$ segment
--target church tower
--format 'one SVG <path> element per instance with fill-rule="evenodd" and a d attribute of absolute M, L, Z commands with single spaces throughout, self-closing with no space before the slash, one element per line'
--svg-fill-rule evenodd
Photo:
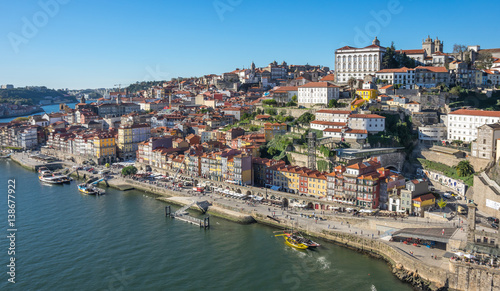
<path fill-rule="evenodd" d="M 380 42 L 377 38 L 376 36 L 375 39 L 372 41 L 372 45 L 375 45 L 380 46 Z"/>
<path fill-rule="evenodd" d="M 437 39 L 439 38 L 437 36 L 434 42 L 434 48 L 436 53 L 438 51 L 443 52 L 443 42 Z"/>
<path fill-rule="evenodd" d="M 428 38 L 422 41 L 422 48 L 425 52 L 426 57 L 427 56 L 431 56 L 435 51 L 435 44 L 432 39 L 431 39 L 429 35 Z"/>

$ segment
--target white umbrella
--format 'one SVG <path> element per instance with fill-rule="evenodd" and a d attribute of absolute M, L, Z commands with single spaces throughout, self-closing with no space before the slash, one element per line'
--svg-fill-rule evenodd
<path fill-rule="evenodd" d="M 458 256 L 464 256 L 465 253 L 459 251 L 459 252 L 454 253 Z"/>
<path fill-rule="evenodd" d="M 464 256 L 467 258 L 472 259 L 470 258 L 475 258 L 475 256 L 471 254 L 465 254 Z"/>

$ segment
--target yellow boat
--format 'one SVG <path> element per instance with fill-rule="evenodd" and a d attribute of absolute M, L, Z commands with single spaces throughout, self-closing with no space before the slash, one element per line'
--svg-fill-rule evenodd
<path fill-rule="evenodd" d="M 274 235 L 277 236 L 284 236 L 285 241 L 285 245 L 286 244 L 289 246 L 297 249 L 304 250 L 308 248 L 308 246 L 302 243 L 297 242 L 296 240 L 292 238 L 287 234 L 281 234 L 279 235 Z"/>

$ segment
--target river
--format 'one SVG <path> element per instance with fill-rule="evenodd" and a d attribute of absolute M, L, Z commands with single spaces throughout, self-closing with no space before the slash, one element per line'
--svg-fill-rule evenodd
<path fill-rule="evenodd" d="M 76 183 L 49 186 L 39 183 L 36 173 L 28 171 L 9 160 L 0 160 L 0 187 L 2 195 L 0 211 L 4 226 L 0 241 L 3 270 L 0 281 L 0 290 L 222 290 L 411 290 L 410 286 L 401 282 L 393 276 L 387 263 L 332 244 L 321 241 L 322 247 L 314 251 L 298 251 L 285 245 L 282 238 L 273 236 L 275 229 L 258 224 L 242 225 L 212 217 L 210 230 L 203 230 L 188 223 L 164 217 L 164 208 L 166 204 L 135 190 L 125 192 L 108 188 L 106 195 L 99 197 L 81 195 L 76 188 Z M 15 179 L 15 226 L 17 230 L 15 237 L 15 284 L 8 282 L 9 244 L 7 229 L 7 185 L 9 179 Z"/>
<path fill-rule="evenodd" d="M 42 106 L 42 109 L 47 113 L 59 112 L 59 104 L 52 104 L 54 105 L 50 105 Z M 7 118 L 0 118 L 0 123 L 6 123 L 11 121 L 17 118 L 18 117 L 9 117 Z M 74 109 L 77 103 L 68 103 L 65 105 L 67 105 L 71 108 Z M 25 117 L 33 115 L 41 115 L 45 113 L 43 112 L 39 112 L 37 113 L 22 116 Z"/>

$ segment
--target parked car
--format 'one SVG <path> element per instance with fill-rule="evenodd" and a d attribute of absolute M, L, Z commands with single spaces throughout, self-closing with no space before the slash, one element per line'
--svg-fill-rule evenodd
<path fill-rule="evenodd" d="M 499 223 L 499 219 L 494 217 L 489 217 L 486 219 L 490 222 L 498 224 Z"/>
<path fill-rule="evenodd" d="M 443 197 L 447 199 L 451 199 L 453 196 L 448 192 L 446 192 L 442 194 Z"/>

